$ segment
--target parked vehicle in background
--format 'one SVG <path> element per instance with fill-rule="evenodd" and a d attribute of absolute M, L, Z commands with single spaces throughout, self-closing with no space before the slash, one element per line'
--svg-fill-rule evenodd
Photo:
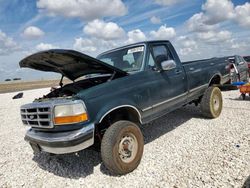
<path fill-rule="evenodd" d="M 248 64 L 249 75 L 250 77 L 250 56 L 245 56 L 243 57 L 244 59 Z"/>
<path fill-rule="evenodd" d="M 17 81 L 21 80 L 21 78 L 14 78 L 13 81 Z"/>
<path fill-rule="evenodd" d="M 213 58 L 199 61 L 181 62 L 172 44 L 168 41 L 150 41 L 133 44 L 119 48 L 103 53 L 96 58 L 71 50 L 50 50 L 37 53 L 27 57 L 20 62 L 20 66 L 43 71 L 50 71 L 63 74 L 59 87 L 32 103 L 21 106 L 21 116 L 23 124 L 32 127 L 26 132 L 25 140 L 29 142 L 34 151 L 44 151 L 49 153 L 60 154 L 75 152 L 82 150 L 95 144 L 100 145 L 102 159 L 106 167 L 115 174 L 125 174 L 134 170 L 139 164 L 143 153 L 144 143 L 143 137 L 140 127 L 149 122 L 185 105 L 193 103 L 200 106 L 202 114 L 208 118 L 217 118 L 222 110 L 222 96 L 219 88 L 214 86 L 221 85 L 229 81 L 228 62 L 223 58 Z M 64 76 L 72 80 L 71 84 L 62 85 Z"/>
<path fill-rule="evenodd" d="M 229 66 L 230 74 L 230 83 L 237 82 L 241 81 L 248 82 L 249 78 L 249 73 L 248 66 L 247 62 L 243 59 L 244 58 L 238 55 L 234 55 L 236 56 L 232 56 L 228 57 Z"/>

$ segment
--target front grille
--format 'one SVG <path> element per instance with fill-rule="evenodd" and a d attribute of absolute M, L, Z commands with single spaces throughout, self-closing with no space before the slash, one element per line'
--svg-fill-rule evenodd
<path fill-rule="evenodd" d="M 23 124 L 28 125 L 33 127 L 42 128 L 53 128 L 53 125 L 51 119 L 51 107 L 39 107 L 33 108 L 35 107 L 27 108 L 23 108 L 25 107 L 21 108 L 21 117 Z"/>

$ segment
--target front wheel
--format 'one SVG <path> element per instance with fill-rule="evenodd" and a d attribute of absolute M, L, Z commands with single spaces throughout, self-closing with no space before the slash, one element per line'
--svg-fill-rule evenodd
<path fill-rule="evenodd" d="M 202 98 L 200 107 L 203 115 L 208 118 L 216 118 L 221 114 L 223 102 L 222 95 L 220 89 L 217 87 L 209 87 L 205 92 Z"/>
<path fill-rule="evenodd" d="M 101 154 L 104 165 L 114 174 L 122 175 L 130 172 L 137 168 L 139 164 L 142 157 L 143 152 L 144 144 L 143 136 L 139 127 L 135 123 L 128 121 L 117 121 L 108 128 L 105 133 L 102 140 L 101 147 Z"/>

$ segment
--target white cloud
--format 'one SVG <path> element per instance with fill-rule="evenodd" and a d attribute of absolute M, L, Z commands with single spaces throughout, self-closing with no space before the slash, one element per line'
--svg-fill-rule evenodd
<path fill-rule="evenodd" d="M 161 19 L 158 17 L 154 16 L 150 18 L 151 23 L 156 24 L 160 24 L 161 23 Z"/>
<path fill-rule="evenodd" d="M 126 14 L 127 13 L 127 9 L 123 2 L 120 0 L 67 0 L 38 0 L 37 5 L 37 7 L 41 10 L 46 12 L 50 15 L 52 16 L 59 15 L 66 17 L 76 17 L 80 18 L 84 20 L 92 20 L 108 16 L 122 16 Z"/>
<path fill-rule="evenodd" d="M 156 31 L 151 31 L 150 34 L 154 39 L 161 39 L 168 40 L 174 38 L 176 35 L 175 29 L 171 27 L 167 27 L 164 25 L 163 25 Z"/>
<path fill-rule="evenodd" d="M 160 5 L 167 6 L 169 6 L 177 3 L 183 1 L 181 0 L 155 0 L 156 3 Z"/>
<path fill-rule="evenodd" d="M 23 36 L 28 39 L 37 39 L 43 36 L 44 34 L 44 32 L 39 28 L 34 26 L 30 26 L 26 28 L 23 33 Z"/>
<path fill-rule="evenodd" d="M 76 38 L 74 43 L 73 45 L 73 49 L 79 51 L 83 52 L 83 53 L 93 56 L 99 55 L 98 54 L 103 52 L 114 48 L 121 45 L 121 42 L 113 41 L 106 41 L 101 39 L 95 38 L 86 38 L 78 37 L 80 38 Z"/>
<path fill-rule="evenodd" d="M 200 32 L 210 31 L 215 29 L 215 28 L 219 26 L 220 23 L 227 21 L 233 21 L 244 27 L 250 27 L 250 3 L 248 2 L 242 5 L 239 5 L 235 7 L 231 0 L 207 0 L 202 6 L 202 10 L 204 11 L 193 15 L 187 22 L 187 26 L 189 30 L 189 31 Z"/>
<path fill-rule="evenodd" d="M 37 51 L 43 51 L 53 49 L 60 48 L 57 46 L 55 46 L 51 44 L 47 43 L 41 43 L 39 44 L 35 47 Z"/>
<path fill-rule="evenodd" d="M 182 36 L 178 37 L 177 41 L 180 42 L 183 47 L 188 47 L 197 48 L 197 44 L 195 40 L 194 40 L 189 37 L 185 36 Z"/>
<path fill-rule="evenodd" d="M 138 29 L 130 31 L 127 33 L 128 38 L 129 39 L 125 42 L 129 44 L 131 43 L 134 43 L 142 41 L 145 41 L 146 40 L 146 36 L 145 35 L 140 29 Z"/>
<path fill-rule="evenodd" d="M 179 52 L 180 54 L 180 55 L 184 56 L 189 55 L 192 51 L 193 53 L 193 49 L 191 48 L 181 48 Z"/>
<path fill-rule="evenodd" d="M 0 30 L 0 55 L 7 55 L 19 50 L 20 50 L 20 46 L 18 46 L 18 45 L 12 38 L 8 37 L 5 33 Z"/>
<path fill-rule="evenodd" d="M 247 47 L 248 45 L 244 42 L 234 42 L 231 46 L 232 49 L 242 49 L 243 47 L 243 49 Z"/>
<path fill-rule="evenodd" d="M 243 40 L 245 41 L 240 41 L 240 40 L 236 38 L 232 38 L 228 43 L 228 47 L 229 45 L 231 49 L 236 50 L 244 49 L 248 49 L 249 44 L 248 46 L 247 44 L 249 41 L 249 39 Z"/>
<path fill-rule="evenodd" d="M 204 32 L 215 29 L 216 27 L 216 25 L 209 25 L 205 23 L 206 18 L 205 17 L 203 13 L 202 12 L 200 13 L 194 14 L 187 22 L 187 26 L 189 31 L 198 32 Z"/>
<path fill-rule="evenodd" d="M 182 36 L 178 37 L 177 41 L 180 47 L 179 53 L 181 53 L 179 54 L 183 56 L 190 55 L 188 54 L 194 51 L 198 51 L 196 50 L 198 49 L 197 42 L 189 37 L 185 36 Z"/>
<path fill-rule="evenodd" d="M 76 38 L 73 47 L 75 50 L 80 51 L 85 53 L 94 52 L 97 50 L 93 41 L 89 39 L 85 39 L 80 37 L 81 38 Z"/>
<path fill-rule="evenodd" d="M 218 31 L 220 32 L 215 31 L 211 31 L 200 33 L 197 34 L 198 39 L 199 39 L 207 43 L 215 43 L 229 41 L 231 39 L 232 35 L 232 33 L 228 31 L 224 30 L 225 31 Z"/>
<path fill-rule="evenodd" d="M 125 34 L 124 30 L 115 23 L 111 22 L 107 22 L 107 23 L 101 20 L 100 20 L 97 19 L 93 21 L 88 23 L 84 28 L 83 30 L 85 34 L 87 34 L 93 37 L 100 38 L 106 40 L 110 40 L 122 38 Z"/>
<path fill-rule="evenodd" d="M 235 17 L 235 21 L 240 25 L 244 27 L 250 27 L 250 3 L 248 2 L 243 5 L 240 5 L 235 7 L 235 12 L 236 16 Z"/>
<path fill-rule="evenodd" d="M 219 23 L 226 20 L 232 19 L 234 16 L 234 6 L 231 0 L 207 0 L 205 4 L 202 5 L 202 9 L 205 13 L 205 23 L 212 25 Z"/>
<path fill-rule="evenodd" d="M 249 43 L 250 43 L 250 39 L 245 39 L 241 40 L 237 38 L 234 38 L 228 43 L 227 48 L 228 46 L 228 51 L 232 53 L 230 54 L 244 55 L 242 56 L 247 55 L 248 55 L 250 50 Z"/>

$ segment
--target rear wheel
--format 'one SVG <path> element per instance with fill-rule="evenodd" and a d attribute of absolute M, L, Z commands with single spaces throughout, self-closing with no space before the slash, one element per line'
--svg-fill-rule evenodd
<path fill-rule="evenodd" d="M 201 110 L 203 115 L 208 118 L 216 118 L 221 114 L 222 108 L 223 103 L 222 96 L 220 89 L 217 87 L 209 87 L 205 92 L 202 98 L 201 103 Z"/>
<path fill-rule="evenodd" d="M 117 174 L 121 175 L 126 174 L 136 169 L 140 162 L 143 153 L 144 143 L 143 136 L 138 126 L 132 122 L 128 121 L 118 121 L 113 124 L 108 128 L 103 137 L 101 145 L 101 154 L 104 165 L 114 174 Z"/>

